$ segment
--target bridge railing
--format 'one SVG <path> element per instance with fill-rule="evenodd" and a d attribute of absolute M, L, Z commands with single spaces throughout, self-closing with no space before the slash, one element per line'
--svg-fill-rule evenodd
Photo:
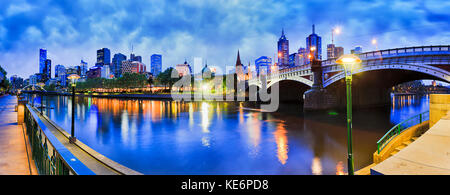
<path fill-rule="evenodd" d="M 93 172 L 74 156 L 48 129 L 43 121 L 39 118 L 37 110 L 31 106 L 27 104 L 24 114 L 24 121 L 26 128 L 26 133 L 30 142 L 32 157 L 35 162 L 36 167 L 40 175 L 92 175 L 96 174 Z"/>
<path fill-rule="evenodd" d="M 413 126 L 429 120 L 429 111 L 427 111 L 420 114 L 411 117 L 401 122 L 390 129 L 381 139 L 377 141 L 377 153 L 380 154 L 380 153 L 391 140 L 402 133 L 405 130 Z"/>

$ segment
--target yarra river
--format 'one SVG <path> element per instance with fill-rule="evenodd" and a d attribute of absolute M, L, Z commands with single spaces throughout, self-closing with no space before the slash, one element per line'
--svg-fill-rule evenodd
<path fill-rule="evenodd" d="M 75 134 L 77 138 L 95 150 L 117 162 L 145 174 L 313 174 L 343 174 L 347 172 L 347 136 L 345 111 L 330 112 L 321 114 L 303 114 L 301 104 L 283 104 L 277 113 L 265 113 L 249 108 L 244 103 L 224 102 L 181 102 L 146 100 L 134 100 L 82 97 L 78 97 L 76 104 Z M 376 143 L 393 125 L 414 115 L 429 110 L 429 96 L 393 96 L 391 106 L 383 108 L 355 110 L 353 128 L 355 169 L 360 169 L 372 163 L 372 156 L 376 148 Z M 70 133 L 71 121 L 71 98 L 60 96 L 50 96 L 43 99 L 55 109 L 44 110 L 53 121 Z"/>

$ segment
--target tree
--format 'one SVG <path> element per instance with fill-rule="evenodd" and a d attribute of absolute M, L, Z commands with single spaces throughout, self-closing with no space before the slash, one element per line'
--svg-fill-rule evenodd
<path fill-rule="evenodd" d="M 169 86 L 170 90 L 172 89 L 172 85 L 179 80 L 180 80 L 180 77 L 176 77 L 176 75 L 179 75 L 177 70 L 172 67 L 170 67 L 165 70 L 165 71 L 161 73 L 157 76 L 157 80 L 166 87 Z"/>
<path fill-rule="evenodd" d="M 7 72 L 3 69 L 4 68 L 0 66 L 0 76 L 3 78 L 0 78 L 1 80 L 0 84 L 0 88 L 2 92 L 8 90 L 10 86 L 10 83 L 8 79 L 7 78 Z"/>

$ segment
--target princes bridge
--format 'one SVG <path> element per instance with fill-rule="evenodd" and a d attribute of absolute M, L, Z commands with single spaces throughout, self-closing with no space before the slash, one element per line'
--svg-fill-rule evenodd
<path fill-rule="evenodd" d="M 375 106 L 388 103 L 390 102 L 389 91 L 394 86 L 406 82 L 417 80 L 428 79 L 450 82 L 450 45 L 442 45 L 438 46 L 429 46 L 409 47 L 374 51 L 358 54 L 357 55 L 362 61 L 358 69 L 353 72 L 354 81 L 353 82 L 353 102 L 355 106 L 360 107 Z M 267 75 L 267 87 L 269 90 L 274 83 L 279 83 L 281 100 L 290 101 L 296 100 L 304 102 L 305 108 L 310 110 L 333 108 L 345 106 L 345 85 L 343 67 L 335 62 L 337 59 L 329 59 L 320 62 L 318 67 L 312 69 L 311 64 L 275 71 Z M 314 97 L 313 102 L 309 102 L 308 94 L 305 97 L 305 92 L 311 88 L 316 91 L 320 91 L 321 100 L 317 101 L 317 95 Z M 250 79 L 248 85 L 253 86 L 262 87 L 261 78 Z"/>

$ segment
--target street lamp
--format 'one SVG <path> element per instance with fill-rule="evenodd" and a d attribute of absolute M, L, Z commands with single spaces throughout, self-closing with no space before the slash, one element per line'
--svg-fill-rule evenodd
<path fill-rule="evenodd" d="M 372 44 L 376 46 L 376 51 L 378 51 L 378 46 L 377 39 L 373 38 L 371 42 Z"/>
<path fill-rule="evenodd" d="M 352 74 L 355 69 L 356 69 L 356 65 L 361 63 L 361 59 L 357 56 L 353 54 L 346 54 L 337 59 L 336 62 L 344 67 L 346 86 L 347 108 L 347 118 L 348 142 L 347 147 L 348 145 L 348 167 L 349 175 L 354 175 L 354 164 L 352 150 L 352 94 L 351 90 L 352 80 Z"/>
<path fill-rule="evenodd" d="M 332 29 L 332 44 L 334 44 L 334 34 L 339 35 L 341 32 L 341 28 L 340 27 L 336 27 Z"/>
<path fill-rule="evenodd" d="M 77 80 L 81 77 L 80 76 L 76 74 L 72 74 L 67 77 L 67 78 L 71 80 L 72 90 L 72 115 L 71 132 L 71 137 L 69 138 L 69 142 L 71 143 L 75 143 L 76 141 L 76 139 L 74 133 L 74 125 L 75 107 L 75 89 Z"/>

